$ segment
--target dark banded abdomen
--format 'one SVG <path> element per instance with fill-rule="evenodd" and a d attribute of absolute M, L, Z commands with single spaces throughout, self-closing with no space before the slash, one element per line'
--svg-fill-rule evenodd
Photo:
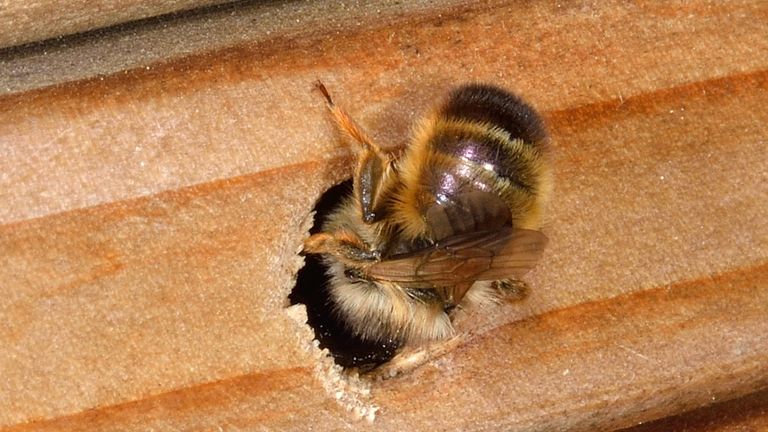
<path fill-rule="evenodd" d="M 432 197 L 434 204 L 423 209 L 435 241 L 450 235 L 497 228 L 502 224 L 519 220 L 535 206 L 542 181 L 543 146 L 546 135 L 541 121 L 535 111 L 517 97 L 498 88 L 482 85 L 471 85 L 456 89 L 438 113 L 436 126 L 429 139 L 429 157 L 421 172 L 422 184 Z"/>
<path fill-rule="evenodd" d="M 484 85 L 468 85 L 453 91 L 445 102 L 423 122 L 414 139 L 397 165 L 397 180 L 391 189 L 388 212 L 403 240 L 396 241 L 394 249 L 401 250 L 400 244 L 438 241 L 449 236 L 471 232 L 496 229 L 502 225 L 511 225 L 517 228 L 538 229 L 551 186 L 549 165 L 546 161 L 546 134 L 541 120 L 533 109 L 516 96 L 495 87 Z"/>
<path fill-rule="evenodd" d="M 489 124 L 500 128 L 508 132 L 512 139 L 519 139 L 531 144 L 542 143 L 546 138 L 546 132 L 542 121 L 534 109 L 517 96 L 494 86 L 479 84 L 470 84 L 456 89 L 450 93 L 449 97 L 439 112 L 444 118 L 467 120 L 473 122 Z"/>

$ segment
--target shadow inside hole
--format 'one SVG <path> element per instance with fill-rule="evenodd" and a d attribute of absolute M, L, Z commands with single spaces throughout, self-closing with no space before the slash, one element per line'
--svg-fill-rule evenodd
<path fill-rule="evenodd" d="M 356 367 L 362 370 L 368 370 L 388 361 L 394 356 L 398 345 L 395 341 L 379 342 L 366 341 L 353 334 L 333 310 L 333 306 L 329 293 L 329 279 L 319 255 L 305 255 L 305 266 L 299 271 L 296 284 L 289 297 L 291 305 L 300 303 L 306 306 L 309 324 L 313 329 L 321 348 L 327 348 L 337 364 L 343 367 Z M 315 207 L 315 222 L 309 234 L 319 233 L 323 223 L 330 213 L 351 193 L 352 181 L 348 180 L 331 188 L 323 194 Z"/>

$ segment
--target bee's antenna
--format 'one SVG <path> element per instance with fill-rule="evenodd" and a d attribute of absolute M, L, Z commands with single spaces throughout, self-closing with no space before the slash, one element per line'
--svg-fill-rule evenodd
<path fill-rule="evenodd" d="M 331 96 L 324 84 L 318 79 L 317 79 L 315 83 L 315 87 L 321 92 L 326 99 L 327 102 L 329 106 L 333 107 L 335 105 Z"/>
<path fill-rule="evenodd" d="M 323 83 L 319 79 L 314 82 L 316 88 L 320 91 L 327 101 L 328 107 L 340 129 L 365 148 L 376 153 L 384 160 L 382 149 L 371 140 L 367 135 L 356 123 L 343 108 L 335 104 L 329 92 Z"/>

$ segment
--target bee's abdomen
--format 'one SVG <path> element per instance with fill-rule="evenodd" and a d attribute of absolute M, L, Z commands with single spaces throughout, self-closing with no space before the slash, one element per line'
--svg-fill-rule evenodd
<path fill-rule="evenodd" d="M 534 109 L 517 96 L 495 86 L 480 84 L 470 84 L 458 88 L 453 91 L 440 111 L 441 115 L 447 118 L 489 124 L 500 128 L 509 133 L 512 139 L 520 139 L 527 143 L 539 143 L 545 139 L 546 133 L 543 123 Z"/>
<path fill-rule="evenodd" d="M 398 166 L 399 182 L 391 213 L 398 228 L 408 239 L 428 238 L 434 241 L 450 235 L 498 227 L 502 213 L 516 228 L 537 229 L 551 188 L 550 172 L 547 159 L 546 132 L 540 117 L 532 108 L 516 96 L 493 86 L 475 84 L 460 87 L 452 92 L 446 102 L 425 121 Z M 498 212 L 495 208 L 506 206 L 506 212 Z"/>

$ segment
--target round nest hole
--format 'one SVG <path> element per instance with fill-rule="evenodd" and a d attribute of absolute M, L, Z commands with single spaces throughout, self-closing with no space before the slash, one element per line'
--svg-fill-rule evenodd
<path fill-rule="evenodd" d="M 321 348 L 327 348 L 338 365 L 347 368 L 353 367 L 362 370 L 369 370 L 390 360 L 399 346 L 395 341 L 379 342 L 366 341 L 352 333 L 336 313 L 329 295 L 329 279 L 326 273 L 326 269 L 319 256 L 310 254 L 305 256 L 306 265 L 298 272 L 297 282 L 289 297 L 291 305 L 302 304 L 306 306 L 309 324 L 313 330 Z M 322 195 L 314 209 L 316 212 L 314 224 L 309 234 L 318 233 L 329 214 L 352 192 L 352 181 L 348 180 L 329 189 Z"/>

